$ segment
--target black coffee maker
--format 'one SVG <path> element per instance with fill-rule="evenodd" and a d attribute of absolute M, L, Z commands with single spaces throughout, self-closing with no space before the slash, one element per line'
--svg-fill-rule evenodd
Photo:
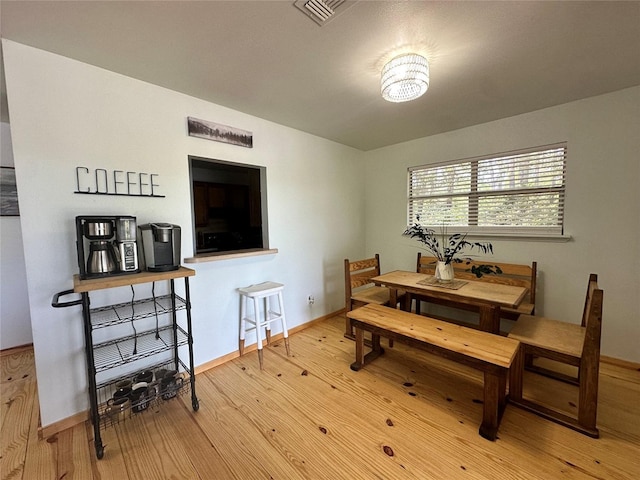
<path fill-rule="evenodd" d="M 136 218 L 129 216 L 77 216 L 76 221 L 76 239 L 78 263 L 81 279 L 135 273 L 139 272 L 137 257 L 136 238 Z"/>
<path fill-rule="evenodd" d="M 172 224 L 159 222 L 139 225 L 141 254 L 141 258 L 144 263 L 143 268 L 149 271 L 158 272 L 176 270 L 180 268 L 181 241 L 181 230 L 180 226 Z"/>

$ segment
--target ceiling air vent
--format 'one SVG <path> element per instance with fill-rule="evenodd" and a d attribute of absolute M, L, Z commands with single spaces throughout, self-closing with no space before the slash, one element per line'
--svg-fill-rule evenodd
<path fill-rule="evenodd" d="M 356 3 L 359 0 L 295 0 L 294 5 L 320 26 L 324 25 Z"/>

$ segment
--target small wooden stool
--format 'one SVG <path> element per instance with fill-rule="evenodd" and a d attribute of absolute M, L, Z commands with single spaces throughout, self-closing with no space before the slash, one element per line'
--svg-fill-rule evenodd
<path fill-rule="evenodd" d="M 263 360 L 262 327 L 266 327 L 266 334 L 267 344 L 270 345 L 271 335 L 270 323 L 280 320 L 282 327 L 287 356 L 290 356 L 290 348 L 284 310 L 284 306 L 282 292 L 284 288 L 283 284 L 268 281 L 259 284 L 237 289 L 241 295 L 240 318 L 240 334 L 239 349 L 240 355 L 243 355 L 245 338 L 246 332 L 252 329 L 256 330 L 257 345 L 260 367 L 261 371 L 263 368 Z M 247 315 L 247 302 L 249 298 L 253 299 L 254 318 Z M 270 299 L 277 296 L 278 304 L 278 311 L 275 311 L 270 308 Z M 263 317 L 260 316 L 259 300 L 264 299 Z M 247 323 L 252 325 L 247 328 Z"/>

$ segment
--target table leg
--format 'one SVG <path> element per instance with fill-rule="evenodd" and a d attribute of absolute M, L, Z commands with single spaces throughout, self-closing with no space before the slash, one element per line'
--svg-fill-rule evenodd
<path fill-rule="evenodd" d="M 403 305 L 403 307 L 401 307 L 404 311 L 411 312 L 412 304 L 412 296 L 408 291 L 405 295 L 405 299 Z M 419 308 L 417 305 L 416 309 L 416 313 L 419 314 Z M 416 300 L 417 304 L 420 303 L 418 302 L 420 301 Z"/>
<path fill-rule="evenodd" d="M 390 294 L 390 298 L 389 305 L 392 308 L 396 308 L 398 296 L 398 290 L 395 288 L 391 288 L 389 287 Z"/>
<path fill-rule="evenodd" d="M 394 288 L 389 288 L 390 292 L 390 300 L 389 305 L 392 309 L 397 307 L 398 299 L 398 290 Z M 394 344 L 394 340 L 389 338 L 388 342 L 389 348 L 393 348 Z M 406 309 L 406 302 L 402 302 L 400 306 L 401 311 Z"/>
<path fill-rule="evenodd" d="M 500 309 L 499 305 L 481 305 L 479 309 L 479 325 L 481 330 L 484 331 L 495 334 L 500 334 Z"/>
<path fill-rule="evenodd" d="M 378 334 L 372 333 L 372 352 L 374 352 L 378 355 L 379 355 L 383 352 L 380 342 L 380 335 Z"/>

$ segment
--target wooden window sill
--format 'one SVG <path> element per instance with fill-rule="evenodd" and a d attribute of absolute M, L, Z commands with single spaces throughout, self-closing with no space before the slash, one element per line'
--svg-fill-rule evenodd
<path fill-rule="evenodd" d="M 250 249 L 207 253 L 197 254 L 193 257 L 185 258 L 183 263 L 200 263 L 225 260 L 231 259 L 274 254 L 278 253 L 278 249 L 272 249 Z"/>

